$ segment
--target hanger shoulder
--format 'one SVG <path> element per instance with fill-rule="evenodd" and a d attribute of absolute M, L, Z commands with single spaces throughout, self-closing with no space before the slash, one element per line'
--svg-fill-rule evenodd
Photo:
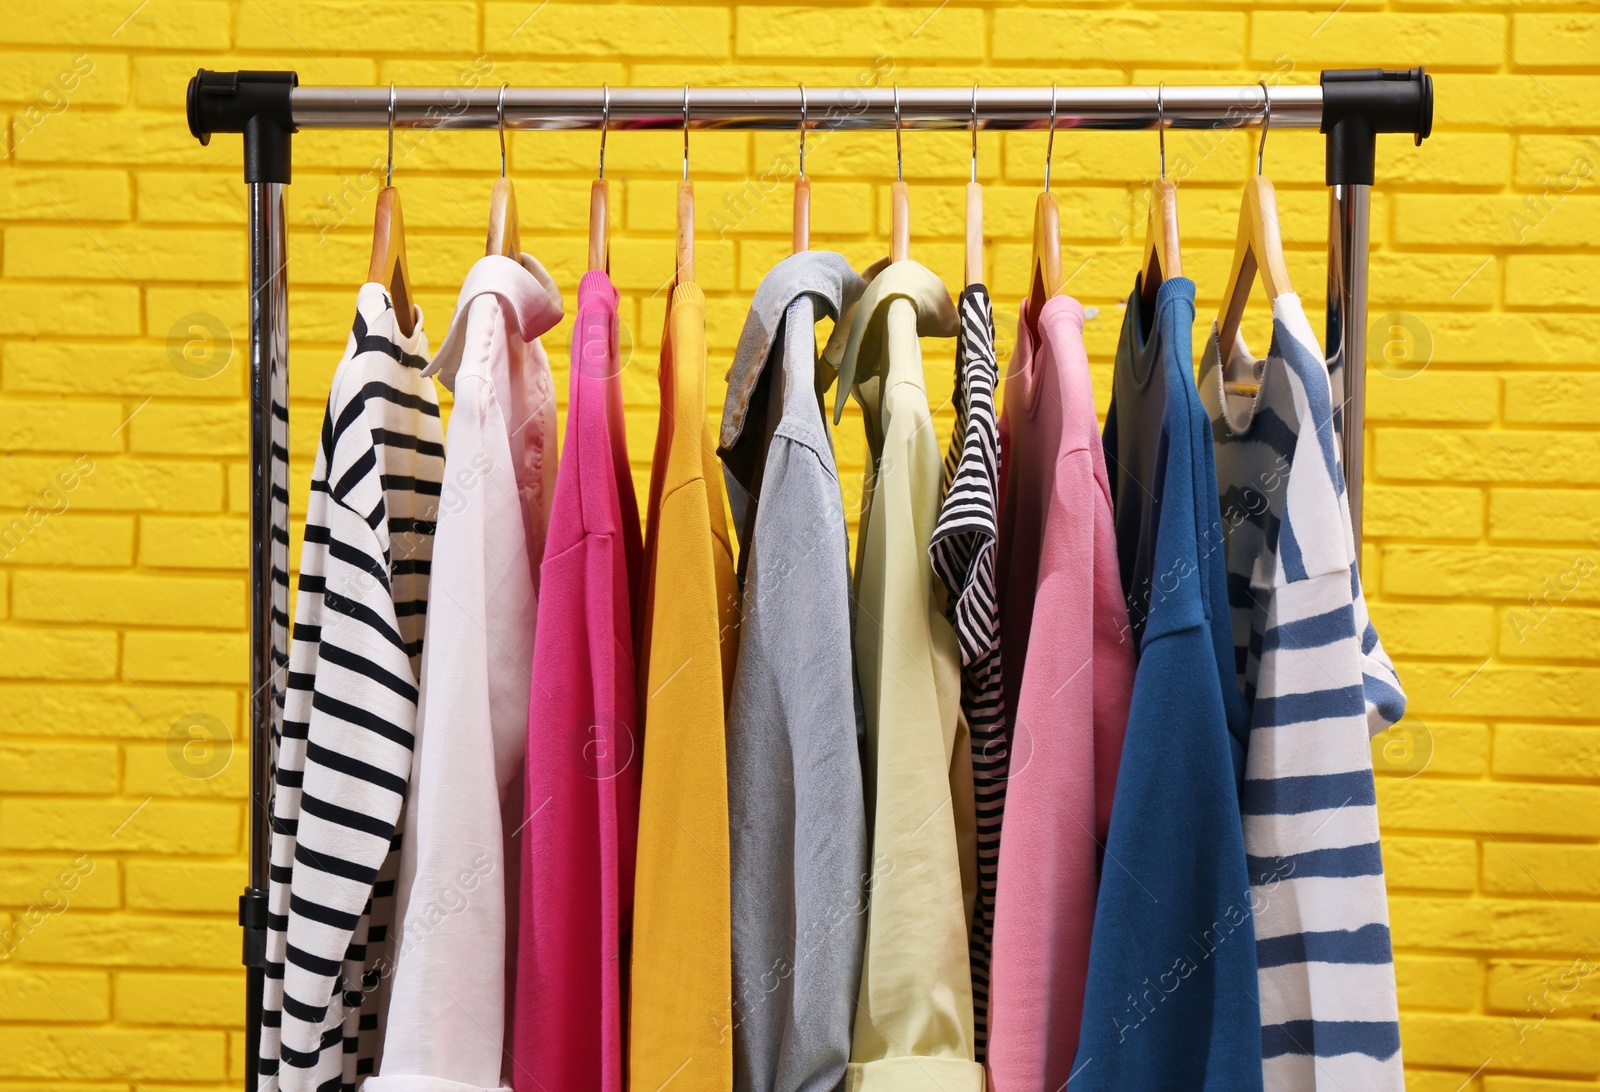
<path fill-rule="evenodd" d="M 1141 297 L 1147 307 L 1153 306 L 1158 289 L 1163 281 L 1183 275 L 1179 242 L 1176 191 L 1176 184 L 1172 179 L 1158 178 L 1152 185 L 1141 286 Z"/>
<path fill-rule="evenodd" d="M 1257 174 L 1246 186 L 1246 207 L 1250 210 L 1252 222 L 1251 242 L 1256 256 L 1264 286 L 1270 299 L 1275 300 L 1279 295 L 1293 291 L 1285 262 L 1275 190 L 1269 179 Z"/>
<path fill-rule="evenodd" d="M 891 262 L 906 261 L 909 257 L 909 230 L 910 206 L 908 186 L 902 180 L 891 184 L 892 217 L 891 234 Z"/>
<path fill-rule="evenodd" d="M 969 182 L 966 188 L 965 259 L 965 284 L 970 285 L 983 282 L 984 272 L 983 235 L 983 202 L 981 185 L 976 182 Z"/>
<path fill-rule="evenodd" d="M 1048 192 L 1042 192 L 1036 200 L 1030 273 L 1030 295 L 1032 314 L 1036 316 L 1046 300 L 1063 292 L 1061 267 L 1059 211 L 1055 196 Z"/>
<path fill-rule="evenodd" d="M 591 194 L 588 239 L 588 261 L 587 268 L 591 271 L 609 271 L 609 244 L 607 226 L 608 183 L 603 179 L 596 179 L 591 186 Z"/>
<path fill-rule="evenodd" d="M 695 278 L 694 265 L 694 227 L 695 213 L 692 181 L 684 180 L 679 183 L 677 194 L 677 230 L 676 249 L 677 271 L 676 278 L 679 283 L 693 282 Z"/>
<path fill-rule="evenodd" d="M 366 281 L 383 284 L 388 289 L 402 335 L 409 337 L 415 328 L 414 307 L 410 293 L 403 219 L 398 191 L 391 185 L 380 190 L 375 203 L 374 236 L 372 253 Z"/>
<path fill-rule="evenodd" d="M 809 179 L 798 175 L 794 184 L 793 221 L 793 253 L 799 253 L 809 249 L 810 215 L 810 188 Z"/>
<path fill-rule="evenodd" d="M 497 178 L 492 191 L 485 255 L 498 255 L 516 260 L 521 253 L 517 205 L 513 186 L 508 177 Z"/>
<path fill-rule="evenodd" d="M 1219 319 L 1219 348 L 1225 359 L 1235 339 L 1251 287 L 1259 273 L 1269 300 L 1274 301 L 1281 295 L 1293 291 L 1284 258 L 1275 191 L 1269 179 L 1256 175 L 1248 182 L 1243 194 L 1234 256 L 1224 298 L 1224 309 Z"/>

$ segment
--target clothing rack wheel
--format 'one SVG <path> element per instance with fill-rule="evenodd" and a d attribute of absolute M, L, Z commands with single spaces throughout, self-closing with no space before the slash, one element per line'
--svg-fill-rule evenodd
<path fill-rule="evenodd" d="M 1370 188 L 1374 181 L 1376 133 L 1411 133 L 1419 144 L 1433 128 L 1433 80 L 1419 67 L 1399 70 L 1370 68 L 1324 71 L 1318 85 L 1266 87 L 1004 87 L 699 89 L 671 88 L 301 88 L 295 71 L 199 71 L 186 89 L 189 130 L 204 146 L 215 133 L 239 133 L 244 137 L 244 176 L 248 186 L 251 402 L 251 688 L 250 692 L 251 792 L 249 885 L 239 903 L 247 978 L 246 1090 L 256 1090 L 267 907 L 269 747 L 280 726 L 288 644 L 287 379 L 287 288 L 283 188 L 291 179 L 293 133 L 303 129 L 601 129 L 676 129 L 791 130 L 797 123 L 818 130 L 965 129 L 1043 129 L 1053 114 L 1059 127 L 1104 130 L 1253 128 L 1261 126 L 1270 98 L 1272 128 L 1316 128 L 1326 135 L 1326 180 L 1330 193 L 1327 355 L 1339 395 L 1338 422 L 1353 526 L 1359 548 L 1365 384 L 1365 334 Z"/>

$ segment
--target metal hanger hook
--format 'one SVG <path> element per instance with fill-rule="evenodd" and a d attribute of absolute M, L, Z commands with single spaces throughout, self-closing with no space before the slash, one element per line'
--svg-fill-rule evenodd
<path fill-rule="evenodd" d="M 683 133 L 683 180 L 688 182 L 689 172 L 689 137 L 690 117 L 689 84 L 685 83 L 684 88 L 683 113 L 684 126 Z"/>
<path fill-rule="evenodd" d="M 394 143 L 394 133 L 396 114 L 396 93 L 395 86 L 391 82 L 388 112 L 388 124 L 387 153 L 385 184 L 386 188 L 392 186 L 393 153 Z"/>
<path fill-rule="evenodd" d="M 1160 177 L 1165 180 L 1167 172 L 1166 167 L 1165 144 L 1164 89 L 1164 82 L 1158 84 L 1157 104 L 1158 108 L 1158 130 Z"/>
<path fill-rule="evenodd" d="M 897 182 L 903 182 L 903 162 L 901 140 L 901 109 L 897 83 L 893 88 L 896 148 Z"/>
<path fill-rule="evenodd" d="M 604 180 L 604 171 L 606 138 L 609 122 L 609 88 L 608 84 L 603 83 L 602 121 L 598 173 L 598 178 Z"/>
<path fill-rule="evenodd" d="M 1049 120 L 1049 129 L 1044 180 L 1044 190 L 1047 194 L 1050 190 L 1051 170 L 1051 163 L 1053 155 L 1053 142 L 1057 116 L 1057 87 L 1053 81 L 1051 88 L 1052 93 Z"/>
<path fill-rule="evenodd" d="M 1264 145 L 1270 128 L 1271 118 L 1271 107 L 1269 86 L 1265 81 L 1260 81 L 1259 85 L 1263 91 L 1264 103 L 1264 111 L 1262 129 L 1258 145 L 1257 164 L 1257 175 L 1260 176 L 1263 172 Z"/>
<path fill-rule="evenodd" d="M 803 83 L 798 84 L 800 96 L 799 156 L 799 178 L 805 178 L 805 145 L 808 116 L 808 105 L 806 91 Z"/>
<path fill-rule="evenodd" d="M 506 85 L 502 83 L 497 103 L 497 116 L 499 135 L 501 178 L 505 178 L 507 173 L 507 167 L 505 133 L 504 100 Z"/>
<path fill-rule="evenodd" d="M 971 162 L 971 182 L 977 183 L 977 153 L 978 143 L 977 139 L 978 127 L 978 83 L 975 82 L 973 86 L 971 109 L 971 143 L 972 147 Z"/>

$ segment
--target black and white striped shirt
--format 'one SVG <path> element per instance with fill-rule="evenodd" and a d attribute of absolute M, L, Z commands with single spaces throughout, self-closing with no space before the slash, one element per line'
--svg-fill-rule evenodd
<path fill-rule="evenodd" d="M 945 495 L 929 548 L 933 568 L 950 593 L 948 611 L 962 654 L 961 707 L 970 731 L 976 804 L 978 889 L 970 935 L 970 958 L 974 1004 L 976 1060 L 985 1061 L 990 960 L 1001 827 L 1008 763 L 1004 716 L 995 554 L 998 520 L 999 439 L 994 400 L 998 376 L 990 298 L 984 285 L 969 285 L 961 294 L 955 392 L 956 423 L 944 464 Z"/>
<path fill-rule="evenodd" d="M 402 338 L 387 291 L 372 282 L 361 287 L 352 334 L 333 380 L 311 482 L 281 731 L 274 758 L 266 983 L 259 1073 L 261 1089 L 340 1091 L 371 1072 L 379 1042 L 378 987 L 392 901 L 397 829 L 410 770 L 433 533 L 443 468 L 443 438 L 434 384 L 422 375 L 428 348 L 419 320 L 411 338 Z"/>

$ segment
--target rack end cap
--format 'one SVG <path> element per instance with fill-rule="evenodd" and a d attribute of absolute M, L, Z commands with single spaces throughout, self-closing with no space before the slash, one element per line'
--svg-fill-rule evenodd
<path fill-rule="evenodd" d="M 239 133 L 245 136 L 247 182 L 289 182 L 290 135 L 296 131 L 292 115 L 291 92 L 298 84 L 298 74 L 292 70 L 218 72 L 201 68 L 189 83 L 186 98 L 187 121 L 192 135 L 203 145 L 208 145 L 213 133 Z"/>

